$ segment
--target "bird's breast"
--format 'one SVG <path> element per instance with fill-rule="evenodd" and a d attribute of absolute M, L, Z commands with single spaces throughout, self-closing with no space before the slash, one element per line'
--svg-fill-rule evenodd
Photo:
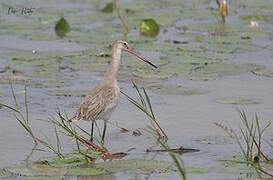
<path fill-rule="evenodd" d="M 105 108 L 105 111 L 104 111 L 102 119 L 108 120 L 113 112 L 117 106 L 119 102 L 119 92 L 116 92 L 112 99 L 107 105 Z"/>

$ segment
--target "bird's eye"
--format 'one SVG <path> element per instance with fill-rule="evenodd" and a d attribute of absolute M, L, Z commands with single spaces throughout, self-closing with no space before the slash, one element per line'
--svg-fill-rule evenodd
<path fill-rule="evenodd" d="M 126 42 L 123 43 L 125 47 L 126 45 L 127 47 L 127 43 Z"/>

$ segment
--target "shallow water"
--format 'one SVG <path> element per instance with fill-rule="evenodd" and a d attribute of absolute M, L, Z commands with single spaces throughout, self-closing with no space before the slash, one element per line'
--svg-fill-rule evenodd
<path fill-rule="evenodd" d="M 273 85 L 272 77 L 258 76 L 251 72 L 258 68 L 272 68 L 273 52 L 272 24 L 273 14 L 269 9 L 273 7 L 272 2 L 250 0 L 231 1 L 230 12 L 226 25 L 224 29 L 209 9 L 211 3 L 207 0 L 202 1 L 174 1 L 167 3 L 163 1 L 137 1 L 136 6 L 133 1 L 121 1 L 121 8 L 133 10 L 135 14 L 130 15 L 126 18 L 132 30 L 127 39 L 144 55 L 161 68 L 152 71 L 150 67 L 137 62 L 128 55 L 124 55 L 119 75 L 119 83 L 121 90 L 136 97 L 136 93 L 130 82 L 132 78 L 148 90 L 156 116 L 169 138 L 168 144 L 172 147 L 183 147 L 200 149 L 200 152 L 181 155 L 187 167 L 192 166 L 206 169 L 208 173 L 188 173 L 189 179 L 234 179 L 239 177 L 247 178 L 247 173 L 231 173 L 225 170 L 227 164 L 216 161 L 222 158 L 230 158 L 239 152 L 239 148 L 232 139 L 228 138 L 224 131 L 213 124 L 216 122 L 221 123 L 237 130 L 241 124 L 236 108 L 244 108 L 251 119 L 257 111 L 262 120 L 260 124 L 264 125 L 273 118 Z M 47 3 L 30 1 L 4 1 L 0 3 L 0 53 L 0 71 L 6 67 L 11 67 L 6 71 L 0 73 L 0 101 L 9 104 L 13 104 L 7 77 L 17 79 L 14 83 L 15 94 L 19 97 L 19 102 L 23 105 L 24 88 L 22 79 L 27 79 L 29 104 L 31 123 L 36 134 L 42 138 L 46 136 L 54 142 L 55 138 L 54 127 L 38 119 L 46 119 L 51 115 L 55 115 L 57 105 L 72 116 L 82 99 L 80 95 L 65 96 L 53 94 L 56 92 L 81 90 L 83 94 L 100 82 L 101 77 L 110 59 L 94 56 L 101 53 L 110 53 L 109 46 L 111 42 L 123 36 L 123 30 L 114 14 L 102 14 L 98 9 L 102 8 L 105 2 L 84 0 L 75 2 L 66 0 L 57 3 L 52 0 Z M 106 139 L 106 146 L 112 152 L 125 152 L 131 148 L 136 148 L 129 152 L 129 158 L 139 158 L 171 160 L 166 154 L 145 154 L 146 149 L 154 144 L 155 140 L 143 130 L 149 123 L 145 116 L 129 102 L 123 95 L 118 107 L 111 117 L 111 122 L 131 131 L 124 134 L 114 125 L 109 124 Z M 0 168 L 22 164 L 31 151 L 33 145 L 31 140 L 9 111 L 0 108 Z M 137 28 L 138 20 L 143 17 L 154 17 L 161 26 L 161 31 L 157 39 L 139 38 Z M 101 177 L 96 179 L 141 179 L 150 178 L 177 179 L 177 172 L 170 172 L 163 174 L 136 174 L 122 172 Z M 63 13 L 73 30 L 63 39 L 58 39 L 53 30 L 54 24 Z M 19 5 L 38 7 L 33 14 L 24 16 L 20 15 L 8 15 L 6 5 L 14 6 Z M 217 103 L 217 99 L 224 98 L 245 98 L 259 103 L 238 105 Z M 62 137 L 62 144 L 65 152 L 70 152 L 75 143 L 70 139 Z M 251 16 L 259 22 L 259 27 L 254 30 L 249 27 L 249 19 L 245 20 L 244 16 Z M 53 154 L 44 152 L 35 151 L 31 158 L 33 160 Z M 272 140 L 272 126 L 265 135 L 265 139 Z M 142 135 L 138 137 L 131 135 L 134 129 L 140 129 Z M 84 122 L 79 122 L 81 126 L 89 129 L 91 124 Z M 185 92 L 185 88 L 192 88 L 196 91 Z M 184 43 L 176 44 L 172 40 L 177 40 Z M 265 151 L 270 154 L 270 149 L 265 146 Z M 259 13 L 253 10 L 256 4 Z M 187 26 L 187 30 L 183 32 L 183 26 Z M 155 90 L 150 86 L 160 87 Z M 32 50 L 38 51 L 33 55 Z M 66 179 L 75 179 L 74 176 Z M 8 27 L 14 25 L 14 29 Z"/>

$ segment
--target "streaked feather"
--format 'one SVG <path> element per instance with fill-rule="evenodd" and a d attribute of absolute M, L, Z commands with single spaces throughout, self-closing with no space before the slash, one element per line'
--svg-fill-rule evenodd
<path fill-rule="evenodd" d="M 81 120 L 94 121 L 100 119 L 106 119 L 109 112 L 111 112 L 115 108 L 118 103 L 119 95 L 119 89 L 116 87 L 110 86 L 100 85 L 91 90 L 91 91 L 84 99 L 79 108 L 76 112 L 76 114 L 74 117 L 75 120 Z"/>

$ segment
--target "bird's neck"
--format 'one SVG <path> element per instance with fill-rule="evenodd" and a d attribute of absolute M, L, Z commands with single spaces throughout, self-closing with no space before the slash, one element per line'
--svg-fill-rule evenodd
<path fill-rule="evenodd" d="M 121 49 L 116 47 L 116 45 L 114 45 L 112 53 L 112 59 L 111 63 L 108 68 L 104 76 L 103 83 L 109 85 L 117 85 L 117 82 L 116 77 L 119 69 L 121 56 Z"/>

